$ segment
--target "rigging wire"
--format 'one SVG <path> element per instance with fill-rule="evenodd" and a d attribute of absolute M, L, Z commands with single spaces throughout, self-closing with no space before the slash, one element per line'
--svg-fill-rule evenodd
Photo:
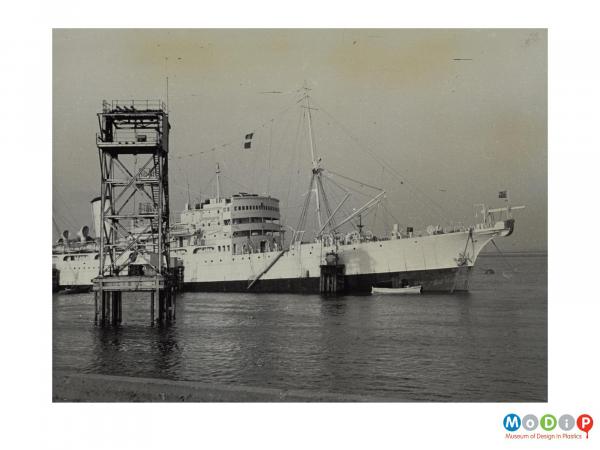
<path fill-rule="evenodd" d="M 383 191 L 384 189 L 374 186 L 352 178 L 345 175 L 340 174 L 326 168 L 326 172 L 330 173 L 336 176 L 343 178 L 347 180 L 358 184 L 365 187 L 373 189 L 379 191 Z"/>
<path fill-rule="evenodd" d="M 377 216 L 377 213 L 379 209 L 380 205 L 378 202 L 374 210 L 374 213 L 372 221 L 371 230 L 374 230 L 375 228 Z"/>
<path fill-rule="evenodd" d="M 372 159 L 382 167 L 382 180 L 388 173 L 402 184 L 406 183 L 406 187 L 417 196 L 424 197 L 419 200 L 425 203 L 429 203 L 442 217 L 446 218 L 447 211 L 417 187 L 406 181 L 406 177 L 396 170 L 383 158 L 377 155 L 371 150 L 362 146 L 361 142 L 340 122 L 329 112 L 313 101 L 316 106 L 347 134 L 360 150 L 370 155 Z M 254 132 L 270 124 L 267 160 L 267 192 L 270 192 L 272 157 L 273 135 L 274 122 L 279 120 L 298 103 L 304 101 L 304 95 L 299 100 L 285 108 L 270 119 L 255 127 Z M 212 147 L 208 150 L 173 157 L 170 159 L 179 160 L 185 158 L 201 156 L 208 153 L 212 153 L 214 157 L 216 151 L 229 149 L 238 140 Z M 293 145 L 293 156 L 290 161 L 290 167 L 295 165 L 297 157 L 301 124 L 306 121 L 305 112 L 300 115 L 297 123 L 296 134 Z M 381 191 L 382 189 L 329 170 L 325 170 L 330 174 L 340 177 L 364 187 Z M 350 191 L 368 197 L 369 195 L 347 186 L 339 180 L 339 184 L 330 177 L 326 179 L 345 192 Z M 293 183 L 287 183 L 286 204 L 285 210 L 297 209 L 299 206 L 289 207 L 289 199 Z M 321 180 L 320 187 L 323 191 L 324 206 L 329 215 L 331 209 L 326 199 L 323 184 Z M 312 193 L 312 184 L 304 203 L 307 209 L 310 204 Z M 259 152 L 255 152 L 252 167 L 253 174 L 256 175 L 256 167 Z M 305 224 L 309 211 L 302 211 L 299 223 Z M 246 189 L 253 190 L 246 186 L 228 177 L 223 177 Z M 383 209 L 391 216 L 397 220 L 384 204 Z M 376 220 L 379 204 L 372 219 Z M 213 182 L 214 176 L 209 180 L 209 184 Z M 319 187 L 317 187 L 317 195 L 320 195 Z M 256 180 L 256 176 L 252 176 L 253 180 Z M 386 167 L 390 170 L 385 172 Z M 188 175 L 184 174 L 186 179 Z"/>
<path fill-rule="evenodd" d="M 322 195 L 323 202 L 325 206 L 326 217 L 324 219 L 329 220 L 328 227 L 331 229 L 335 224 L 335 220 L 332 216 L 332 210 L 330 206 L 328 198 L 323 185 L 322 177 L 319 176 L 317 179 Z M 319 192 L 317 189 L 317 196 Z"/>
<path fill-rule="evenodd" d="M 314 173 L 312 173 L 308 187 L 308 190 L 305 196 L 305 199 L 301 213 L 296 230 L 297 232 L 301 232 L 305 226 L 308 212 L 308 208 L 310 204 L 310 200 L 312 195 L 313 184 L 314 178 Z"/>
<path fill-rule="evenodd" d="M 290 173 L 292 168 L 295 167 L 298 156 L 299 148 L 299 143 L 298 145 L 300 134 L 300 130 L 303 123 L 303 114 L 299 114 L 293 146 L 293 155 L 290 161 L 288 168 L 287 173 Z M 292 178 L 293 182 L 287 183 L 287 189 L 285 205 L 288 210 L 290 192 L 293 184 L 295 184 L 296 178 L 294 177 Z"/>
<path fill-rule="evenodd" d="M 492 239 L 491 242 L 502 257 L 503 260 L 508 267 L 512 272 L 517 272 L 517 269 L 513 266 L 510 263 L 504 254 L 500 249 L 496 243 L 494 239 Z M 503 271 L 503 276 L 506 278 L 510 278 L 510 276 L 506 275 Z"/>
<path fill-rule="evenodd" d="M 386 206 L 386 204 L 384 204 L 382 205 L 384 209 L 396 222 L 396 223 L 404 225 L 404 223 L 402 222 L 390 212 Z M 385 199 L 386 203 L 387 203 L 387 198 L 386 201 Z"/>
<path fill-rule="evenodd" d="M 351 191 L 352 192 L 368 198 L 372 197 L 370 195 L 350 187 L 338 181 L 334 180 L 330 177 L 327 177 L 328 181 L 335 185 L 339 188 L 345 192 Z"/>
<path fill-rule="evenodd" d="M 55 194 L 55 197 L 59 202 L 62 206 L 63 211 L 60 215 L 58 208 L 55 207 L 59 205 L 53 204 L 53 217 L 58 216 L 62 222 L 66 224 L 67 228 L 78 229 L 77 222 L 73 216 L 69 213 L 70 209 L 61 192 L 56 183 L 53 187 L 53 194 Z"/>
<path fill-rule="evenodd" d="M 202 193 L 205 192 L 209 191 L 209 189 L 211 185 L 214 180 L 216 175 L 213 175 L 209 180 L 207 184 L 205 185 L 204 190 L 203 188 L 200 192 L 201 197 L 202 195 Z"/>
<path fill-rule="evenodd" d="M 62 237 L 62 233 L 59 226 L 58 225 L 56 220 L 53 214 L 52 218 L 53 224 L 55 228 L 55 230 L 59 238 Z"/>
<path fill-rule="evenodd" d="M 447 220 L 447 217 L 451 216 L 447 210 L 432 199 L 415 185 L 413 185 L 407 181 L 406 177 L 395 169 L 383 158 L 377 155 L 371 150 L 365 147 L 363 147 L 359 139 L 354 136 L 349 130 L 330 113 L 319 104 L 313 101 L 313 103 L 345 132 L 355 143 L 359 149 L 367 153 L 382 167 L 387 167 L 389 172 L 397 178 L 401 183 L 406 185 L 413 192 L 420 195 L 426 199 L 427 199 L 430 205 L 438 209 L 438 214 L 440 214 L 443 219 Z"/>
<path fill-rule="evenodd" d="M 247 192 L 250 192 L 251 190 L 249 187 L 221 173 L 221 177 L 237 185 L 243 189 Z"/>
<path fill-rule="evenodd" d="M 372 197 L 369 195 L 354 189 L 347 186 L 342 185 L 337 182 L 330 177 L 327 177 L 328 181 L 337 187 L 345 193 L 353 192 L 360 195 L 364 196 L 368 198 Z M 352 214 L 344 204 L 341 208 L 341 211 L 346 218 Z M 356 231 L 357 227 L 356 225 L 352 220 L 349 223 Z"/>
<path fill-rule="evenodd" d="M 170 160 L 198 157 L 202 155 L 214 152 L 221 150 L 227 150 L 231 149 L 234 144 L 238 146 L 240 142 L 240 138 L 235 138 L 237 139 L 218 145 L 214 146 L 209 149 L 197 152 L 181 155 L 174 156 L 170 156 Z M 260 129 L 264 128 L 268 124 L 273 121 L 278 120 L 296 105 L 300 101 L 298 101 L 282 110 L 271 118 L 257 126 L 252 130 L 248 131 L 251 133 L 256 133 Z"/>

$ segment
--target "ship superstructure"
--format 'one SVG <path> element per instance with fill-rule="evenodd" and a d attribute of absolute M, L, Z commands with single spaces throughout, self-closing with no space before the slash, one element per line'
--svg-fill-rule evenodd
<path fill-rule="evenodd" d="M 174 242 L 173 255 L 178 257 L 190 253 L 198 254 L 217 253 L 242 254 L 275 251 L 282 248 L 282 239 L 279 206 L 279 200 L 269 196 L 262 196 L 242 192 L 227 198 L 218 198 L 208 199 L 192 208 L 188 205 L 181 214 L 179 222 L 172 228 L 171 232 Z"/>

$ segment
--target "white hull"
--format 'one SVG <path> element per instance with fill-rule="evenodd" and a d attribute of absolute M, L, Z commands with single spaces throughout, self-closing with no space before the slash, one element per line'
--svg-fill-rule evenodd
<path fill-rule="evenodd" d="M 183 260 L 184 270 L 184 285 L 200 290 L 205 283 L 210 284 L 210 290 L 218 290 L 219 283 L 236 282 L 237 290 L 244 288 L 262 273 L 259 284 L 268 285 L 269 281 L 304 279 L 318 279 L 325 255 L 331 251 L 337 251 L 339 264 L 345 265 L 345 277 L 354 277 L 379 274 L 395 274 L 445 271 L 472 267 L 481 250 L 495 237 L 508 235 L 513 230 L 503 222 L 498 222 L 494 227 L 479 227 L 474 229 L 470 238 L 469 231 L 388 240 L 363 242 L 337 246 L 323 246 L 318 243 L 300 245 L 287 251 L 263 274 L 280 252 L 271 252 L 233 255 L 226 252 L 194 253 L 194 246 L 179 249 L 177 256 Z M 54 255 L 54 264 L 60 272 L 59 281 L 61 287 L 70 286 L 91 285 L 99 270 L 97 253 L 81 253 L 76 260 L 70 260 L 69 255 Z M 461 254 L 467 257 L 461 262 Z"/>
<path fill-rule="evenodd" d="M 399 295 L 420 294 L 423 286 L 412 286 L 401 288 L 381 288 L 373 287 L 371 291 L 372 294 L 390 294 Z"/>

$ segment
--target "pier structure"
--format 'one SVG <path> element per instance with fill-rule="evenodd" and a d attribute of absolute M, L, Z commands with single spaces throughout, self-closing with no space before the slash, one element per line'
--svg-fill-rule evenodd
<path fill-rule="evenodd" d="M 335 295 L 343 293 L 345 289 L 345 264 L 339 264 L 338 255 L 332 252 L 326 255 L 325 260 L 325 264 L 320 265 L 320 293 L 324 295 Z"/>
<path fill-rule="evenodd" d="M 102 110 L 98 115 L 100 129 L 96 139 L 101 171 L 101 192 L 98 213 L 98 229 L 100 234 L 99 275 L 93 280 L 95 296 L 95 323 L 118 325 L 122 320 L 122 306 L 123 292 L 141 292 L 150 293 L 150 323 L 166 324 L 175 319 L 176 283 L 174 259 L 170 258 L 169 243 L 169 200 L 168 177 L 169 125 L 168 112 L 163 102 L 152 100 L 114 100 L 110 102 L 103 101 Z M 154 320 L 156 305 L 158 310 L 158 320 Z"/>

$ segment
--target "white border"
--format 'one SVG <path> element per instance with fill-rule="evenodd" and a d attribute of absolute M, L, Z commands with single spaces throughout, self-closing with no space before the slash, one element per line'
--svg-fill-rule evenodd
<path fill-rule="evenodd" d="M 292 4 L 279 1 L 196 4 L 191 8 L 179 1 L 144 1 L 136 8 L 132 2 L 36 2 L 32 5 L 2 6 L 9 19 L 1 31 L 2 56 L 0 65 L 3 81 L 2 124 L 4 162 L 2 232 L 4 239 L 2 313 L 4 410 L 5 414 L 3 448 L 167 448 L 232 447 L 287 448 L 355 448 L 455 446 L 463 448 L 546 447 L 548 442 L 522 443 L 504 441 L 501 420 L 506 413 L 589 413 L 598 420 L 598 370 L 595 364 L 598 340 L 598 302 L 594 282 L 597 277 L 596 211 L 599 89 L 597 11 L 587 2 L 571 1 L 562 9 L 543 2 L 422 1 L 390 7 L 386 2 L 330 2 L 306 0 Z M 51 306 L 48 300 L 48 261 L 30 258 L 50 242 L 51 188 L 51 27 L 155 26 L 160 27 L 242 27 L 251 25 L 257 27 L 536 27 L 549 28 L 550 81 L 549 124 L 550 263 L 549 276 L 549 404 L 430 404 L 322 405 L 318 404 L 160 405 L 68 405 L 51 403 Z M 33 129 L 24 125 L 24 117 L 36 118 L 42 125 Z M 586 445 L 599 439 L 594 428 Z M 111 434 L 109 423 L 120 424 Z"/>

